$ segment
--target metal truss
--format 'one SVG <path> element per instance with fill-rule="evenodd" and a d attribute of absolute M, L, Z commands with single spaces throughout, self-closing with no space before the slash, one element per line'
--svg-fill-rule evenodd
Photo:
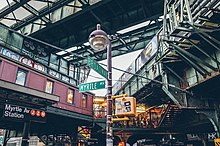
<path fill-rule="evenodd" d="M 115 34 L 111 36 L 112 40 L 112 55 L 113 57 L 128 53 L 142 49 L 144 49 L 149 41 L 153 38 L 160 28 L 160 27 L 162 23 L 161 21 L 159 22 L 157 18 L 158 24 L 154 23 L 134 31 L 128 33 L 122 34 Z M 78 64 L 79 62 L 80 64 L 81 65 L 85 65 L 84 59 L 88 56 L 92 57 L 96 60 L 98 61 L 106 59 L 106 50 L 97 52 L 96 51 L 91 49 L 90 46 L 85 46 L 83 45 L 79 47 L 82 49 L 79 49 L 70 53 L 65 54 L 61 57 L 66 57 L 69 55 L 70 57 L 68 58 L 69 62 Z M 153 22 L 154 20 L 150 21 Z"/>
<path fill-rule="evenodd" d="M 39 19 L 41 19 L 45 22 L 47 23 L 50 22 L 49 18 L 46 17 L 46 15 L 51 14 L 49 13 L 53 12 L 58 9 L 73 1 L 74 0 L 64 0 L 66 1 L 61 0 L 54 3 L 51 5 L 48 3 L 47 7 L 43 9 L 38 11 L 34 9 L 34 8 L 27 4 L 24 4 L 23 7 L 27 9 L 29 10 L 27 11 L 31 11 L 33 15 L 27 18 L 25 22 L 19 22 L 12 26 L 12 29 L 18 30 L 29 24 L 34 22 L 35 21 Z"/>
<path fill-rule="evenodd" d="M 90 56 L 98 61 L 106 59 L 106 51 L 97 52 L 93 50 L 88 46 L 83 44 L 89 40 L 87 40 L 91 30 L 93 30 L 97 23 L 100 23 L 105 31 L 114 36 L 112 39 L 113 49 L 113 57 L 124 54 L 144 48 L 148 42 L 157 32 L 162 24 L 160 16 L 162 15 L 162 0 L 153 1 L 153 0 L 142 1 L 144 0 L 135 1 L 131 0 L 127 1 L 107 0 L 103 1 L 75 0 L 34 0 L 34 2 L 41 3 L 44 5 L 41 9 L 34 7 L 30 0 L 14 0 L 10 5 L 8 0 L 4 1 L 8 1 L 8 5 L 0 12 L 0 20 L 14 21 L 14 23 L 9 27 L 14 30 L 33 37 L 63 49 L 67 49 L 71 47 L 77 47 L 77 50 L 60 56 L 66 58 L 71 64 L 81 65 L 85 64 L 85 57 Z M 53 16 L 59 9 L 61 10 L 58 15 L 62 15 L 63 11 L 66 7 L 75 8 L 79 10 L 67 17 L 61 17 L 54 21 Z M 148 25 L 139 29 L 122 34 L 116 32 L 131 26 L 145 21 L 149 21 Z M 20 8 L 24 9 L 29 15 L 23 19 L 18 18 L 15 12 Z M 11 14 L 14 16 L 12 17 L 6 17 Z M 58 53 L 55 50 L 54 53 Z M 104 11 L 108 13 L 103 13 Z"/>

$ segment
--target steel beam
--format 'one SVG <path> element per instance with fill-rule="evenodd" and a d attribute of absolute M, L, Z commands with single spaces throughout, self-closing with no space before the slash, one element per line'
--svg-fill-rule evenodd
<path fill-rule="evenodd" d="M 218 115 L 216 111 L 217 110 L 195 110 L 196 113 L 202 114 L 206 116 L 212 124 L 214 129 L 217 134 L 217 138 L 218 137 L 220 136 L 219 129 L 220 131 L 218 124 L 219 126 L 219 120 Z"/>
<path fill-rule="evenodd" d="M 145 45 L 146 42 L 143 41 L 150 41 L 150 39 L 152 39 L 154 35 L 144 38 L 142 38 L 137 41 L 137 40 L 130 42 L 127 43 L 127 45 L 131 45 L 136 43 L 144 43 L 143 45 L 141 47 L 134 49 L 133 50 L 133 51 L 136 50 L 144 49 Z M 122 52 L 115 54 L 113 53 L 112 57 L 113 55 L 113 57 L 127 53 L 132 51 L 131 50 L 127 50 L 129 51 Z M 98 51 L 100 52 L 97 52 L 93 55 L 89 55 L 92 57 L 102 54 L 106 54 L 106 52 L 104 51 Z M 117 51 L 118 49 L 123 47 L 124 45 L 123 43 L 122 45 L 118 45 L 118 46 L 112 48 L 112 51 Z M 72 63 L 82 61 L 83 58 L 79 58 L 77 57 L 76 61 L 75 59 L 70 61 L 70 63 Z M 102 56 L 100 60 L 96 60 L 98 61 L 106 59 L 106 55 L 105 55 L 103 56 Z M 82 53 L 81 51 L 80 53 Z M 78 52 L 77 54 L 79 54 Z"/>
<path fill-rule="evenodd" d="M 173 70 L 166 65 L 164 63 L 165 68 L 169 71 L 180 80 L 184 83 L 187 82 L 181 77 Z"/>
<path fill-rule="evenodd" d="M 23 4 L 25 5 L 21 6 L 31 13 L 36 16 L 40 15 L 39 14 L 38 10 L 35 9 L 35 8 L 28 4 Z M 43 16 L 44 17 L 39 18 L 46 23 L 50 22 L 50 21 L 47 17 Z M 14 1 L 15 1 L 16 0 L 14 0 Z"/>
<path fill-rule="evenodd" d="M 197 33 L 198 31 L 198 35 L 207 42 L 211 45 L 218 50 L 220 50 L 220 48 L 210 41 L 211 40 L 217 44 L 220 45 L 220 41 L 219 41 L 208 34 L 200 30 L 198 29 L 200 28 L 197 28 L 193 25 L 189 23 L 188 23 L 192 28 L 193 26 L 193 28 Z"/>
<path fill-rule="evenodd" d="M 180 108 L 182 108 L 182 105 L 180 103 L 168 89 L 164 86 L 162 86 L 162 89 L 174 103 Z"/>
<path fill-rule="evenodd" d="M 189 59 L 187 58 L 189 57 L 184 56 L 184 55 L 177 51 L 176 51 L 179 55 L 182 59 L 183 57 L 183 61 L 184 59 L 189 65 L 195 69 L 204 77 L 206 77 L 208 73 L 206 70 L 199 65 L 194 63 L 194 62 Z"/>
<path fill-rule="evenodd" d="M 179 52 L 186 55 L 187 56 L 188 56 L 194 60 L 200 63 L 201 63 L 214 71 L 218 71 L 218 69 L 214 67 L 202 60 L 196 56 L 186 51 L 180 47 L 174 44 L 170 43 L 170 45 L 174 47 L 176 51 L 177 49 L 178 51 Z"/>
<path fill-rule="evenodd" d="M 198 34 L 199 36 L 211 45 L 215 48 L 220 51 L 220 48 L 214 44 L 201 34 Z"/>
<path fill-rule="evenodd" d="M 215 62 L 217 62 L 215 63 L 219 65 L 220 63 L 219 61 L 204 51 L 203 50 L 203 49 L 196 45 L 192 40 L 188 39 L 191 45 L 193 46 L 203 54 L 207 57 L 210 58 Z"/>
<path fill-rule="evenodd" d="M 17 23 L 11 27 L 14 28 L 12 29 L 18 30 L 27 25 L 28 24 L 29 24 L 39 19 L 40 19 L 44 16 L 56 10 L 69 3 L 73 1 L 73 0 L 61 0 L 55 3 L 54 4 L 54 5 L 48 8 L 48 7 L 43 9 L 39 11 L 39 15 L 37 16 L 34 15 L 28 18 L 27 18 L 25 22 L 21 22 Z"/>
<path fill-rule="evenodd" d="M 0 14 L 0 18 L 3 18 L 12 12 L 25 4 L 31 0 L 22 0 L 19 2 L 14 4 L 6 9 L 2 12 Z"/>
<path fill-rule="evenodd" d="M 49 107 L 48 105 L 47 110 L 47 112 L 50 113 L 57 115 L 63 116 L 67 116 L 68 117 L 77 119 L 90 122 L 93 122 L 94 118 L 91 116 L 82 115 L 82 114 L 69 111 L 53 107 Z"/>
<path fill-rule="evenodd" d="M 8 20 L 13 20 L 18 22 L 22 21 L 20 22 L 25 22 L 25 20 L 16 19 L 12 18 L 10 18 L 4 17 L 6 18 L 2 18 Z M 32 24 L 40 25 L 44 25 L 45 26 L 47 24 L 43 24 L 34 22 Z"/>

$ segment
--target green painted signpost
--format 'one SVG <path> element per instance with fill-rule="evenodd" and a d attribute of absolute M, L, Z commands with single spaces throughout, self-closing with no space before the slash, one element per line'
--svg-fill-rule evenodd
<path fill-rule="evenodd" d="M 90 90 L 94 90 L 101 89 L 105 88 L 105 81 L 99 81 L 97 82 L 92 82 L 83 84 L 79 84 L 79 92 L 85 92 Z"/>
<path fill-rule="evenodd" d="M 107 79 L 108 78 L 108 74 L 106 70 L 100 65 L 97 63 L 99 62 L 97 62 L 90 57 L 88 57 L 87 60 L 87 65 L 97 72 L 98 73 Z"/>

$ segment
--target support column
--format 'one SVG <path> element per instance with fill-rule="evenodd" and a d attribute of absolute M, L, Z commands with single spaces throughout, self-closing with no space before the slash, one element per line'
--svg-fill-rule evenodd
<path fill-rule="evenodd" d="M 76 129 L 75 128 L 74 133 L 71 134 L 71 146 L 77 146 L 78 142 L 78 135 L 77 137 L 78 133 L 78 131 L 77 133 L 78 129 Z"/>
<path fill-rule="evenodd" d="M 124 144 L 128 143 L 128 139 L 134 134 L 127 132 L 129 133 L 124 133 L 116 134 L 116 136 L 118 136 L 122 142 L 126 143 Z"/>
<path fill-rule="evenodd" d="M 219 128 L 219 121 L 218 117 L 217 110 L 195 110 L 196 113 L 204 114 L 209 120 L 212 124 L 214 129 L 217 134 L 217 137 L 220 137 Z"/>
<path fill-rule="evenodd" d="M 9 140 L 10 130 L 6 130 L 4 136 L 3 146 L 6 146 L 7 144 L 8 138 Z"/>
<path fill-rule="evenodd" d="M 23 134 L 22 133 L 23 136 L 21 145 L 24 146 L 28 146 L 29 142 L 28 141 L 29 137 L 28 139 L 29 132 L 30 122 L 29 121 L 25 121 L 24 123 Z"/>
<path fill-rule="evenodd" d="M 207 146 L 206 141 L 205 139 L 202 139 L 202 142 L 203 146 Z"/>

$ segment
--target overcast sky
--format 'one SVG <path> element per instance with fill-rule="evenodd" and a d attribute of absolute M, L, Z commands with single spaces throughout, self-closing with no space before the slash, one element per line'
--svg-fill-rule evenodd
<path fill-rule="evenodd" d="M 140 50 L 127 54 L 116 57 L 115 56 L 112 60 L 112 66 L 118 68 L 122 70 L 126 70 L 131 63 L 135 60 L 142 50 Z M 87 82 L 94 82 L 104 80 L 106 79 L 100 75 L 93 70 L 91 70 L 91 71 L 88 78 Z M 112 69 L 112 73 L 113 85 L 119 78 L 123 73 L 123 72 Z M 107 89 L 101 89 L 97 90 L 93 90 L 89 92 L 96 94 L 96 96 L 105 96 L 106 94 Z M 106 60 L 102 61 L 100 63 L 107 64 Z M 100 78 L 102 79 L 98 79 L 91 76 L 94 76 Z M 103 67 L 106 69 L 106 68 L 104 65 Z"/>

